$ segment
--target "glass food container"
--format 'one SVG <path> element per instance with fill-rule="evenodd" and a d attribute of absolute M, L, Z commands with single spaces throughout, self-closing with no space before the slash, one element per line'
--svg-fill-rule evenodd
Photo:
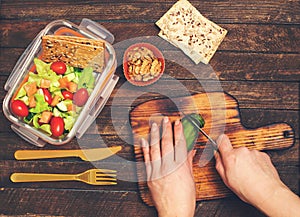
<path fill-rule="evenodd" d="M 4 88 L 7 92 L 3 102 L 3 110 L 5 115 L 12 124 L 11 127 L 17 134 L 27 141 L 37 146 L 42 147 L 47 143 L 54 145 L 62 145 L 70 141 L 75 137 L 80 138 L 97 117 L 103 108 L 112 92 L 119 78 L 114 74 L 116 69 L 117 63 L 115 51 L 112 45 L 115 37 L 107 30 L 104 27 L 93 21 L 88 19 L 83 19 L 79 26 L 76 25 L 66 20 L 56 20 L 48 24 L 36 37 L 29 45 L 17 62 L 5 84 Z M 101 73 L 97 72 L 93 72 L 95 79 L 95 85 L 93 90 L 90 94 L 86 103 L 83 107 L 70 131 L 62 137 L 55 138 L 57 137 L 50 136 L 41 130 L 34 127 L 30 124 L 25 123 L 22 118 L 18 117 L 12 113 L 10 103 L 27 75 L 34 65 L 34 58 L 40 57 L 42 50 L 42 35 L 62 35 L 83 37 L 92 39 L 105 40 L 105 66 Z"/>

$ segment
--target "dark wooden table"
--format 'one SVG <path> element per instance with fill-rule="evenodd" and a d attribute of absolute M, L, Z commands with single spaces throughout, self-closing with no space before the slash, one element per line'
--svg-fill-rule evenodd
<path fill-rule="evenodd" d="M 300 5 L 298 0 L 281 1 L 265 0 L 234 1 L 230 0 L 205 0 L 199 1 L 191 0 L 192 4 L 205 16 L 228 30 L 228 34 L 210 63 L 219 79 L 223 89 L 238 100 L 242 122 L 247 127 L 254 128 L 276 122 L 285 122 L 291 125 L 295 131 L 296 141 L 294 146 L 285 150 L 268 152 L 282 179 L 295 193 L 299 194 L 299 102 L 300 68 Z M 18 161 L 13 158 L 14 151 L 22 149 L 38 149 L 14 134 L 10 128 L 10 122 L 5 118 L 1 108 L 0 125 L 0 214 L 9 215 L 101 216 L 156 216 L 155 209 L 144 204 L 140 198 L 137 183 L 121 180 L 117 186 L 108 186 L 98 187 L 76 182 L 14 184 L 8 178 L 12 172 L 75 173 L 94 167 L 95 165 L 75 158 L 54 160 Z M 3 87 L 18 58 L 39 31 L 52 21 L 58 19 L 67 19 L 78 25 L 82 18 L 89 18 L 103 25 L 115 35 L 115 44 L 135 37 L 156 36 L 160 29 L 154 24 L 176 1 L 94 1 L 65 1 L 1 0 L 0 5 L 0 92 L 2 102 L 6 93 Z M 109 145 L 122 145 L 123 149 L 118 155 L 123 160 L 135 162 L 133 148 L 130 144 L 131 131 L 127 122 L 121 119 L 122 136 L 114 128 L 111 118 L 111 107 L 117 91 L 126 80 L 122 73 L 122 67 L 120 63 L 115 73 L 121 78 L 114 91 L 97 120 L 98 131 L 90 133 L 88 141 L 95 142 L 98 134 Z M 221 199 L 197 202 L 196 216 L 263 216 L 256 209 L 244 203 L 234 196 Z M 196 84 L 195 78 L 180 68 L 175 68 L 167 63 L 166 74 L 182 82 L 189 89 L 203 91 Z M 141 96 L 128 106 L 127 100 L 134 95 L 134 91 L 129 90 L 127 94 L 118 99 L 115 105 L 128 111 L 137 105 L 150 99 L 161 98 L 160 94 L 148 93 Z M 117 169 L 121 177 L 136 177 L 135 167 L 128 167 L 123 161 L 115 162 L 109 158 L 97 164 L 103 167 L 107 164 Z M 78 140 L 74 139 L 70 143 L 60 147 L 46 146 L 45 149 L 66 149 L 79 148 Z M 179 95 L 170 85 L 166 87 Z"/>

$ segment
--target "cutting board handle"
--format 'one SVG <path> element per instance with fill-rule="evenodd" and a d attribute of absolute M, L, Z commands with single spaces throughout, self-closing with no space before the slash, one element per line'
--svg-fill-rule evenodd
<path fill-rule="evenodd" d="M 250 149 L 265 150 L 271 150 L 288 148 L 294 145 L 295 139 L 295 133 L 292 127 L 285 123 L 275 123 L 275 124 L 264 126 L 254 129 L 247 129 L 245 128 L 238 131 L 240 132 L 234 132 L 236 133 L 231 135 L 230 139 L 234 147 L 246 146 Z M 237 135 L 238 133 L 239 137 L 234 137 Z"/>

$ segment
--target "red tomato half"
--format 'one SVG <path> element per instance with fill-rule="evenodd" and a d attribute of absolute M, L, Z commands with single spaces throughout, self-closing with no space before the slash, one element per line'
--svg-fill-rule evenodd
<path fill-rule="evenodd" d="M 89 96 L 88 92 L 86 88 L 79 88 L 81 89 L 77 90 L 73 97 L 73 103 L 78 106 L 81 107 L 87 102 Z"/>
<path fill-rule="evenodd" d="M 59 117 L 52 117 L 50 123 L 50 128 L 53 136 L 58 137 L 62 135 L 64 131 L 64 123 L 63 118 Z"/>
<path fill-rule="evenodd" d="M 51 104 L 53 99 L 52 98 L 51 94 L 49 90 L 45 88 L 42 88 L 42 89 L 44 96 L 45 101 L 50 105 Z"/>
<path fill-rule="evenodd" d="M 62 90 L 62 94 L 64 98 L 64 99 L 68 99 L 72 100 L 73 98 L 73 93 L 69 92 L 71 91 L 64 90 L 63 92 Z"/>
<path fill-rule="evenodd" d="M 53 62 L 50 67 L 52 71 L 53 70 L 56 74 L 58 74 L 62 75 L 66 72 L 67 68 L 65 63 L 61 61 L 57 61 L 59 62 Z"/>
<path fill-rule="evenodd" d="M 14 100 L 13 102 L 12 100 L 11 106 L 12 112 L 16 115 L 20 117 L 24 117 L 28 116 L 29 112 L 28 108 L 24 102 L 20 100 Z"/>

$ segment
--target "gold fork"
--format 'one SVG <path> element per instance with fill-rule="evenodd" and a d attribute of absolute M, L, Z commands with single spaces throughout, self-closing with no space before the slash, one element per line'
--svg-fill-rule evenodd
<path fill-rule="evenodd" d="M 93 185 L 115 185 L 117 184 L 116 180 L 116 172 L 115 170 L 103 169 L 91 169 L 82 173 L 76 174 L 49 174 L 27 173 L 13 173 L 10 177 L 11 181 L 14 182 L 35 182 L 56 181 L 80 181 Z"/>

